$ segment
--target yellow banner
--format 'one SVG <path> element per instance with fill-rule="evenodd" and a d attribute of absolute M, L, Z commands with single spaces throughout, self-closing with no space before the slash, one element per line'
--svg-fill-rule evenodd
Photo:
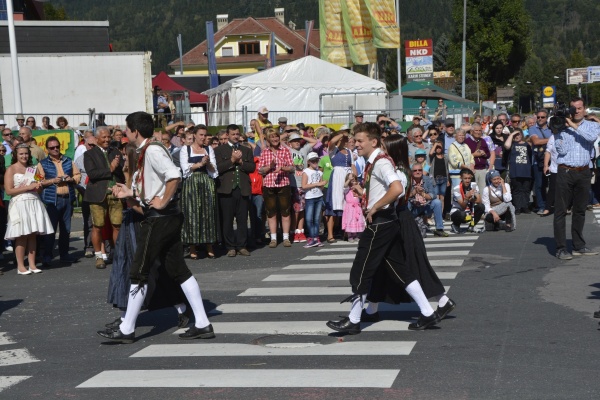
<path fill-rule="evenodd" d="M 348 45 L 342 24 L 342 19 L 341 0 L 319 0 L 319 16 L 321 52 L 321 58 L 336 65 L 343 67 L 351 67 L 353 64 L 351 59 Z"/>
<path fill-rule="evenodd" d="M 396 13 L 394 0 L 364 0 L 372 21 L 373 43 L 376 48 L 400 48 L 400 34 L 399 25 L 396 21 Z"/>
<path fill-rule="evenodd" d="M 376 50 L 373 44 L 373 35 L 370 15 L 364 0 L 342 0 L 342 19 L 352 61 L 355 65 L 365 65 L 377 62 L 377 55 Z"/>

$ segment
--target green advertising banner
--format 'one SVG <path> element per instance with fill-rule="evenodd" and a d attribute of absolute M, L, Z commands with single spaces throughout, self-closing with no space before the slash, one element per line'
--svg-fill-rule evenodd
<path fill-rule="evenodd" d="M 61 146 L 61 153 L 72 159 L 74 158 L 75 149 L 78 145 L 76 137 L 75 131 L 71 130 L 35 130 L 31 132 L 33 137 L 36 141 L 38 146 L 46 151 L 46 146 L 45 146 L 47 138 L 54 136 L 58 138 Z"/>
<path fill-rule="evenodd" d="M 373 44 L 373 36 L 371 18 L 364 0 L 345 0 L 341 2 L 342 8 L 342 20 L 352 62 L 357 65 L 365 65 L 372 64 L 377 62 L 377 55 L 375 46 Z"/>
<path fill-rule="evenodd" d="M 321 54 L 321 59 L 342 67 L 349 67 L 353 66 L 346 37 L 342 23 L 342 2 L 339 0 L 319 0 L 319 20 L 320 32 Z"/>
<path fill-rule="evenodd" d="M 364 0 L 371 18 L 373 35 L 373 43 L 376 48 L 400 48 L 400 35 L 399 26 L 396 21 L 396 13 L 394 0 Z"/>

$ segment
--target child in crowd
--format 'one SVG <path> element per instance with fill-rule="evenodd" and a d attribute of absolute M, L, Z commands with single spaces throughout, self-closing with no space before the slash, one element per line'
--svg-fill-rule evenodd
<path fill-rule="evenodd" d="M 349 242 L 353 242 L 358 239 L 359 234 L 363 232 L 365 228 L 365 221 L 360 202 L 360 197 L 352 188 L 358 184 L 358 180 L 357 175 L 353 173 L 349 173 L 346 177 L 344 186 L 345 200 L 342 219 L 342 229 L 346 232 Z"/>
<path fill-rule="evenodd" d="M 319 224 L 321 217 L 321 210 L 323 202 L 323 192 L 322 188 L 328 183 L 323 178 L 323 173 L 319 169 L 319 155 L 315 152 L 311 152 L 307 155 L 308 167 L 303 170 L 302 175 L 301 187 L 305 194 L 305 218 L 308 234 L 307 243 L 302 247 L 306 248 L 323 246 L 319 238 Z"/>

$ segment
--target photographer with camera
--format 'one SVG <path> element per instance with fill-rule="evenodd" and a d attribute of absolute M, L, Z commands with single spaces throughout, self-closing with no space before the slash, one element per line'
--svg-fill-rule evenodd
<path fill-rule="evenodd" d="M 554 236 L 556 243 L 556 257 L 562 260 L 569 260 L 574 255 L 597 255 L 598 253 L 587 248 L 583 235 L 583 229 L 585 222 L 585 216 L 591 182 L 591 176 L 590 161 L 593 155 L 594 143 L 600 135 L 600 120 L 595 116 L 585 119 L 585 107 L 583 99 L 575 96 L 571 101 L 569 109 L 562 105 L 558 107 L 550 123 L 550 128 L 555 136 L 555 145 L 558 156 L 557 161 L 558 167 L 557 172 L 554 223 Z M 572 202 L 572 224 L 571 231 L 573 247 L 572 255 L 566 249 L 566 217 L 567 209 Z"/>
<path fill-rule="evenodd" d="M 460 172 L 461 182 L 452 189 L 452 208 L 450 212 L 452 224 L 450 229 L 454 233 L 461 233 L 460 224 L 469 222 L 468 232 L 475 232 L 474 228 L 481 218 L 485 211 L 485 207 L 482 203 L 482 199 L 476 183 L 473 183 L 474 174 L 471 169 L 463 168 Z"/>

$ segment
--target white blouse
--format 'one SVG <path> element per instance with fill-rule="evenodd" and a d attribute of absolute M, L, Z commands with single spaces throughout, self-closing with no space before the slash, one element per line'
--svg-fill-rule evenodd
<path fill-rule="evenodd" d="M 193 172 L 191 169 L 192 164 L 188 163 L 188 158 L 189 157 L 200 156 L 205 156 L 204 154 L 200 154 L 195 152 L 193 147 L 190 146 L 190 152 L 189 156 L 188 153 L 187 146 L 183 145 L 179 153 L 180 161 L 180 166 L 183 173 L 183 178 L 188 178 Z M 214 168 L 214 171 L 212 172 L 207 169 L 208 175 L 214 179 L 218 177 L 216 158 L 213 150 L 211 146 L 208 146 L 208 150 L 209 158 L 210 162 Z"/>

